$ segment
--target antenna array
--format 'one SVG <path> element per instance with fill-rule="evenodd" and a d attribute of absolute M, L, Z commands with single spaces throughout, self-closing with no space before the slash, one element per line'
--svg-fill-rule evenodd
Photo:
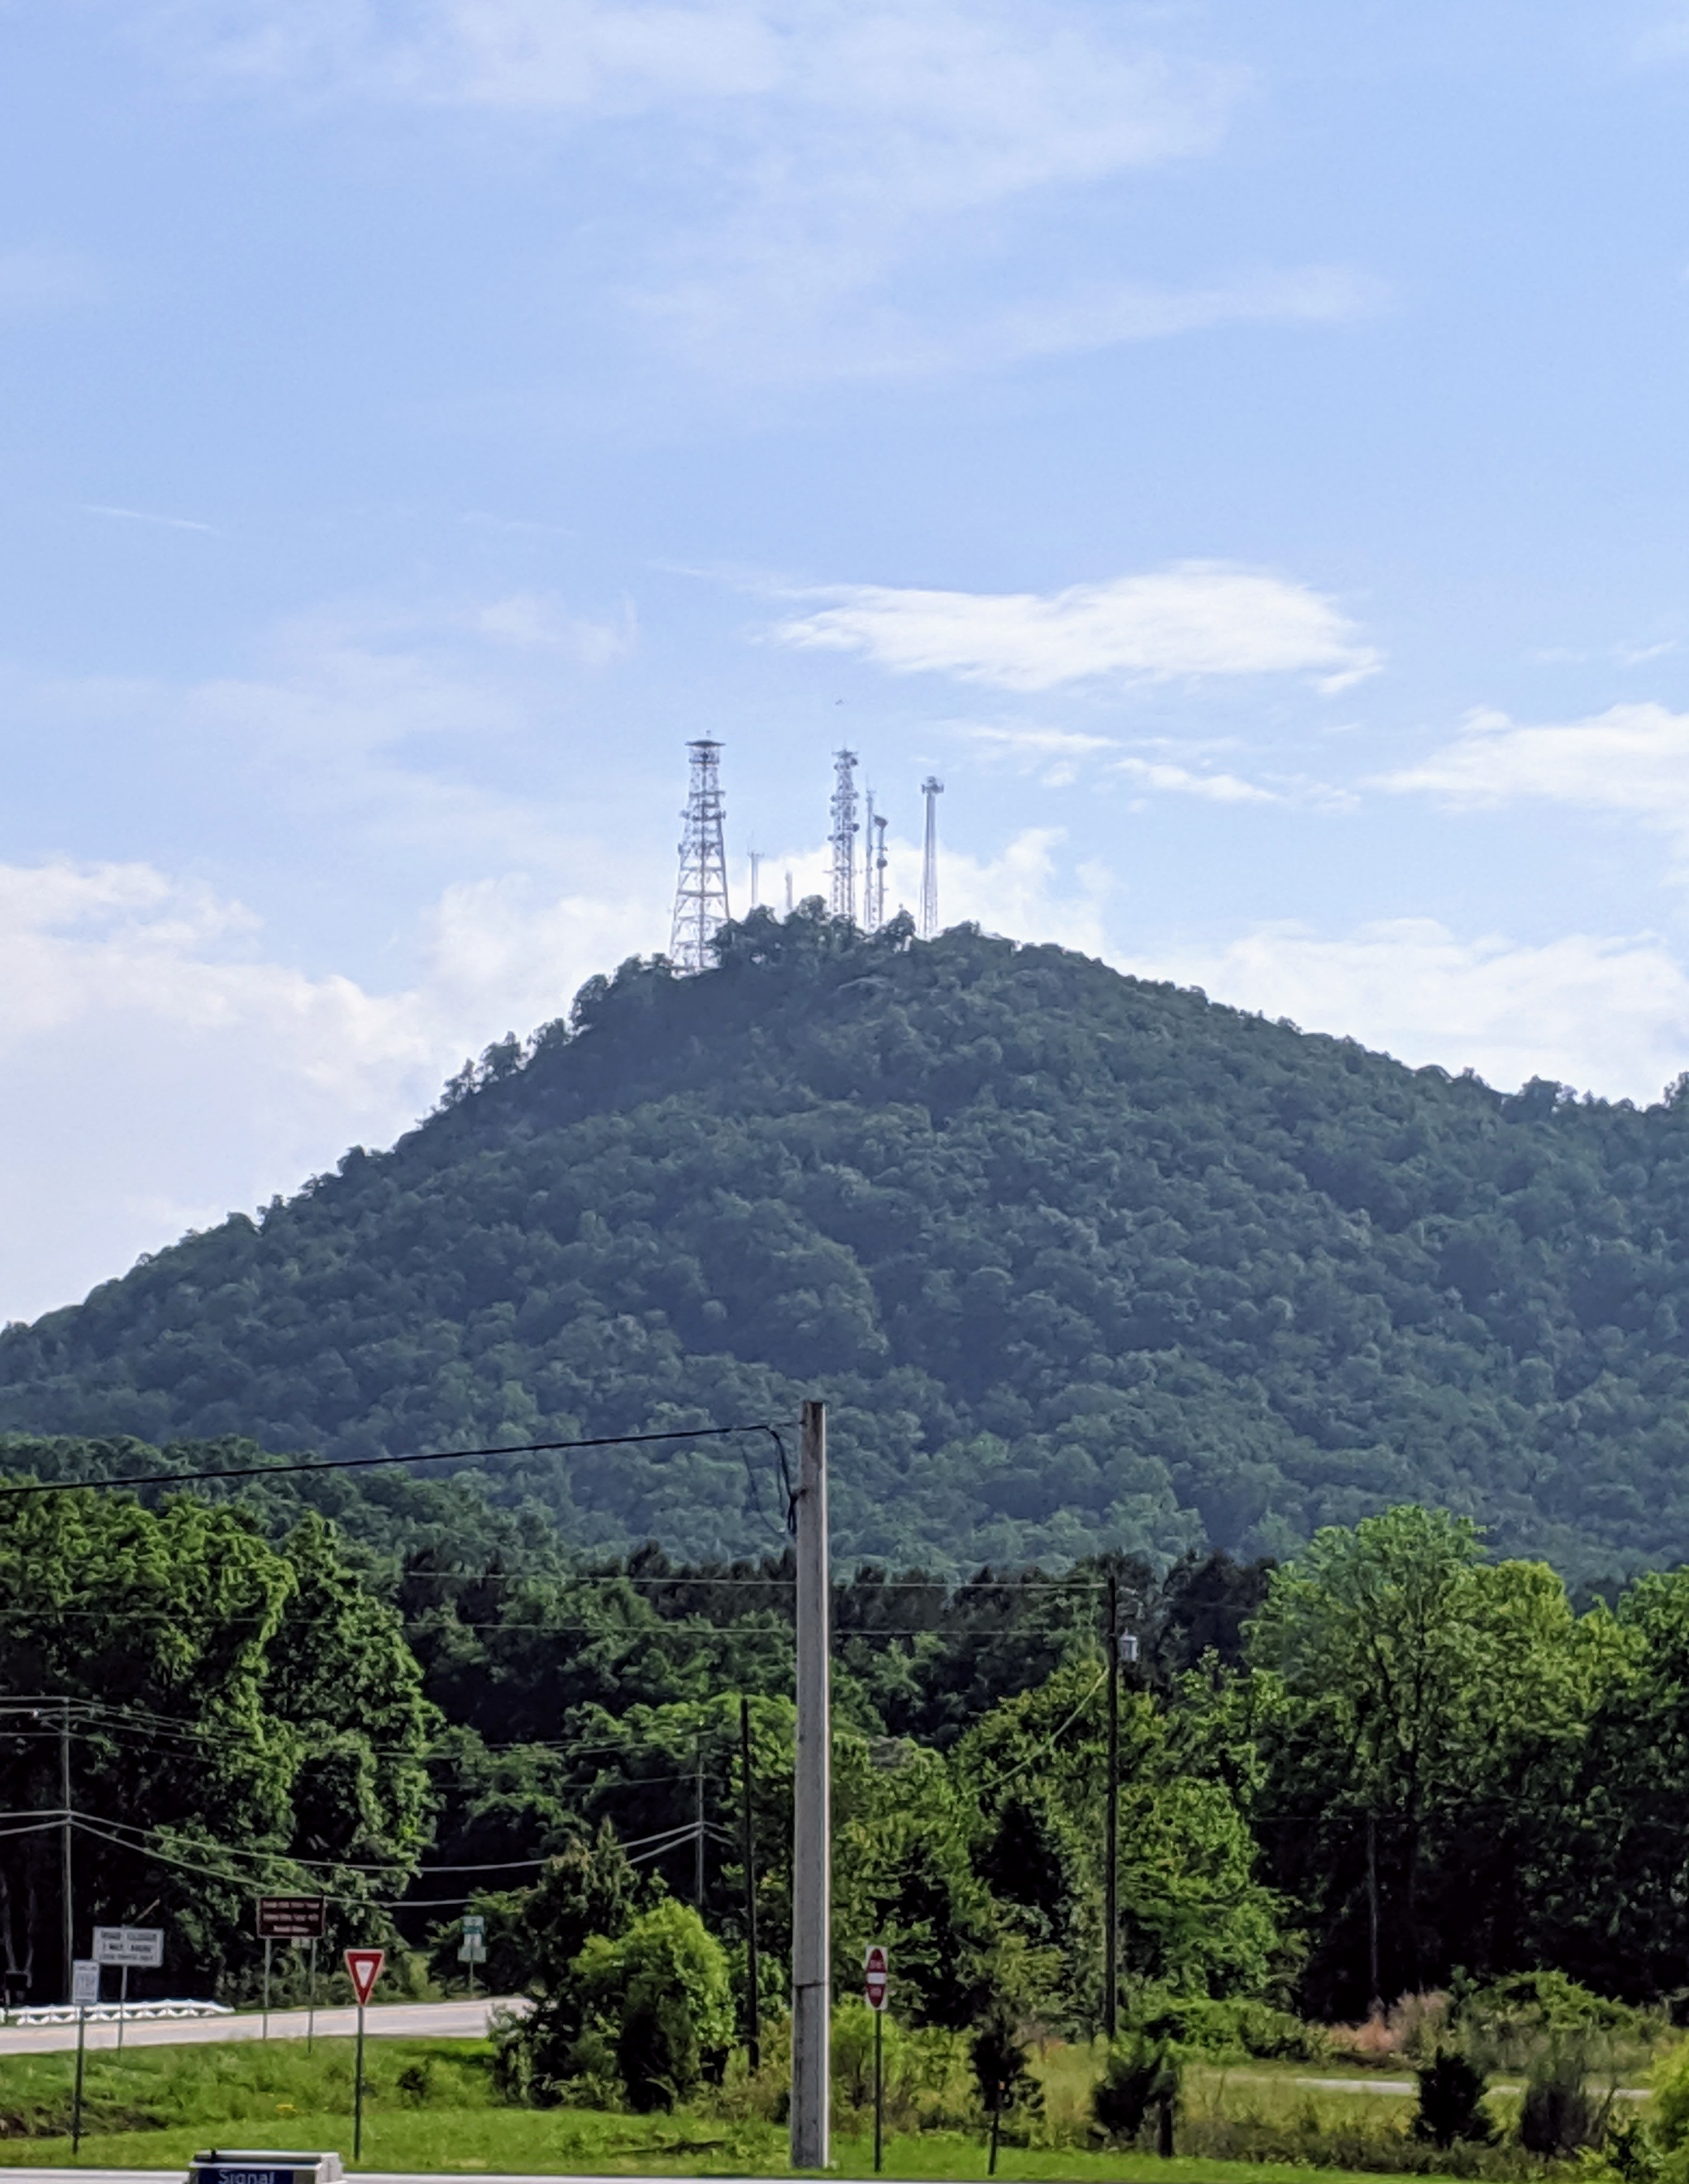
<path fill-rule="evenodd" d="M 832 862 L 831 909 L 833 916 L 856 922 L 856 838 L 858 833 L 857 794 L 854 776 L 858 760 L 856 753 L 844 749 L 835 752 L 835 785 L 830 807 Z"/>
<path fill-rule="evenodd" d="M 929 939 L 936 936 L 939 926 L 936 799 L 943 791 L 944 784 L 934 776 L 928 776 L 922 785 L 925 803 L 925 827 L 919 922 L 920 937 Z"/>

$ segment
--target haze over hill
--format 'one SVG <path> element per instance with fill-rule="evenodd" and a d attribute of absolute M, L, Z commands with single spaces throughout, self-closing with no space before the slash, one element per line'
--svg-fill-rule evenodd
<path fill-rule="evenodd" d="M 492 1050 L 391 1152 L 354 1151 L 293 1199 L 183 1240 L 72 1307 L 0 1335 L 0 1423 L 11 1431 L 181 1438 L 250 1434 L 267 1446 L 346 1455 L 790 1416 L 804 1392 L 831 1402 L 840 1552 L 947 1566 L 1066 1557 L 1109 1546 L 1167 1556 L 1206 1541 L 1253 1556 L 1403 1499 L 1441 1502 L 1491 1523 L 1503 1549 L 1544 1552 L 1578 1575 L 1688 1556 L 1689 1106 L 1575 1102 L 1540 1082 L 1515 1096 L 1241 1014 L 1051 947 L 1022 948 L 964 928 L 918 946 L 897 926 L 870 939 L 810 911 L 729 928 L 719 970 L 688 981 L 639 962 L 585 988 L 568 1022 Z M 650 1536 L 694 1556 L 769 1546 L 774 1497 L 732 1446 L 498 1465 L 494 1491 L 539 1497 L 576 1540 L 616 1546 Z"/>

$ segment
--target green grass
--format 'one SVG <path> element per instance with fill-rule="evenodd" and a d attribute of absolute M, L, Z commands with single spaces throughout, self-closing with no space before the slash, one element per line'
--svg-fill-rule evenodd
<path fill-rule="evenodd" d="M 382 2040 L 367 2043 L 364 2169 L 476 2172 L 770 2176 L 788 2172 L 785 2129 L 755 2118 L 690 2114 L 640 2117 L 573 2109 L 520 2110 L 498 2103 L 485 2041 Z M 353 2042 L 324 2039 L 308 2057 L 301 2042 L 220 2043 L 90 2053 L 85 2089 L 85 2132 L 75 2166 L 180 2169 L 207 2146 L 351 2150 Z M 1148 2154 L 1004 2145 L 997 2173 L 1009 2184 L 1058 2180 L 1113 2184 L 1341 2184 L 1347 2171 L 1290 2162 L 1243 2162 L 1200 2156 L 1164 2163 Z M 68 2126 L 73 2056 L 0 2057 L 0 2165 L 72 2166 Z M 986 2174 L 982 2133 L 934 2131 L 887 2136 L 885 2176 L 913 2180 L 967 2180 Z M 1052 2046 L 1042 2059 L 1051 2121 L 1078 2120 L 1093 2062 L 1087 2050 Z M 846 2178 L 872 2174 L 872 2138 L 855 2125 L 835 2137 L 835 2170 Z M 1287 2082 L 1295 2072 L 1268 2069 L 1269 2091 L 1281 2100 L 1310 2101 Z M 1321 2101 L 1352 2123 L 1366 2097 L 1328 2093 Z"/>

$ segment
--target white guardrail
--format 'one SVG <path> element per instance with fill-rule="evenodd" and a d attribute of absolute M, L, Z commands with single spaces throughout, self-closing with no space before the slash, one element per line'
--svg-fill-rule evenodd
<path fill-rule="evenodd" d="M 208 2000 L 172 1999 L 156 2001 L 136 2001 L 125 2005 L 105 2003 L 87 2006 L 84 2014 L 70 2004 L 27 2007 L 9 2012 L 0 2011 L 0 2025 L 20 2029 L 75 2024 L 81 2013 L 90 2024 L 136 2023 L 166 2020 L 205 2019 L 234 2014 L 231 2006 Z"/>

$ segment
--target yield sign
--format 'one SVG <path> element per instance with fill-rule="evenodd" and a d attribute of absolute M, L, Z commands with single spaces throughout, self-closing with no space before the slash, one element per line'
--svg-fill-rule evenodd
<path fill-rule="evenodd" d="M 360 2008 L 366 2005 L 384 1964 L 384 1951 L 378 1947 L 348 1948 L 344 1953 L 344 1958 Z"/>
<path fill-rule="evenodd" d="M 880 1945 L 872 1945 L 866 1950 L 864 1963 L 864 1985 L 865 1997 L 870 2007 L 878 2012 L 885 2008 L 889 1985 L 889 1967 L 886 1950 Z"/>

